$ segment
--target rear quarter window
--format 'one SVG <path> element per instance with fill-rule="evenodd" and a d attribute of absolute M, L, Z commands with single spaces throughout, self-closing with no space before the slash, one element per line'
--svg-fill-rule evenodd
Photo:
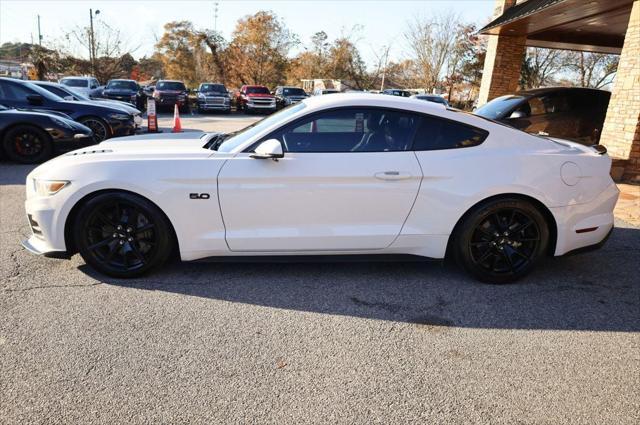
<path fill-rule="evenodd" d="M 481 145 L 488 136 L 489 132 L 469 125 L 446 119 L 423 115 L 414 138 L 413 147 L 413 151 L 425 151 L 464 148 Z"/>

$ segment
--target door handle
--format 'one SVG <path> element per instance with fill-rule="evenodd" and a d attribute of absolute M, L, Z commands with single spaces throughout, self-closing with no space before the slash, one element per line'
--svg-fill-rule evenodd
<path fill-rule="evenodd" d="M 403 180 L 408 179 L 412 177 L 411 174 L 403 172 L 395 171 L 386 171 L 382 172 L 379 172 L 375 174 L 374 173 L 375 178 L 382 180 Z"/>

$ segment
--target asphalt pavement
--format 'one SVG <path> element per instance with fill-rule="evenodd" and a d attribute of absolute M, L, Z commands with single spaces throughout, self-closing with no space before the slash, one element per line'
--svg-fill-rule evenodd
<path fill-rule="evenodd" d="M 401 263 L 348 262 L 268 264 L 220 263 L 174 263 L 149 276 L 133 280 L 110 279 L 92 272 L 77 255 L 68 261 L 32 256 L 18 245 L 28 228 L 23 209 L 25 176 L 33 167 L 0 162 L 0 423 L 270 423 L 277 424 L 334 423 L 346 424 L 455 423 L 638 424 L 640 420 L 640 229 L 618 221 L 611 238 L 601 251 L 547 261 L 521 283 L 504 286 L 479 285 L 454 267 L 437 262 Z"/>

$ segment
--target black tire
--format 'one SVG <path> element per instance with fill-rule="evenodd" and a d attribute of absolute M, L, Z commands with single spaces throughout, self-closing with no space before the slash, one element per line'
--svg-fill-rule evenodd
<path fill-rule="evenodd" d="M 452 252 L 458 264 L 474 277 L 485 283 L 502 284 L 513 282 L 528 274 L 546 253 L 549 241 L 549 230 L 545 218 L 539 210 L 528 201 L 516 198 L 503 198 L 488 201 L 479 205 L 469 212 L 457 226 L 453 236 Z"/>
<path fill-rule="evenodd" d="M 109 126 L 105 121 L 98 117 L 90 116 L 86 117 L 82 117 L 77 121 L 90 128 L 93 132 L 93 136 L 96 143 L 99 143 L 111 137 L 112 137 L 111 130 Z"/>
<path fill-rule="evenodd" d="M 5 135 L 3 141 L 3 148 L 4 152 L 9 159 L 24 164 L 30 164 L 43 162 L 51 157 L 53 149 L 51 138 L 47 132 L 37 127 L 29 125 L 19 125 L 8 130 Z"/>
<path fill-rule="evenodd" d="M 174 238 L 171 226 L 164 214 L 151 202 L 137 195 L 121 192 L 107 192 L 95 196 L 81 206 L 74 223 L 73 232 L 74 240 L 80 254 L 86 263 L 103 274 L 118 278 L 131 278 L 139 276 L 159 267 L 167 260 L 174 246 Z"/>

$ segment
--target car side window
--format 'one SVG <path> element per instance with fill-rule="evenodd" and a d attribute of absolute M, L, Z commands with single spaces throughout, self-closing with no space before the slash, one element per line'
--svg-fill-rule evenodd
<path fill-rule="evenodd" d="M 394 110 L 371 108 L 346 108 L 328 111 L 315 114 L 277 131 L 268 137 L 279 139 L 282 143 L 286 152 L 301 153 L 344 152 L 380 152 L 408 150 L 417 127 L 419 119 L 418 115 Z"/>
<path fill-rule="evenodd" d="M 11 100 L 26 101 L 28 96 L 34 94 L 32 91 L 17 84 L 9 84 L 5 83 L 3 86 L 3 90 L 5 98 Z"/>
<path fill-rule="evenodd" d="M 439 150 L 461 148 L 476 146 L 482 143 L 488 135 L 487 131 L 475 127 L 445 119 L 425 115 L 421 117 L 421 121 L 415 136 L 412 150 L 419 151 Z"/>
<path fill-rule="evenodd" d="M 534 97 L 528 100 L 530 101 L 526 102 L 528 103 L 530 111 L 528 115 L 533 116 L 546 114 L 546 110 L 545 105 L 541 97 Z"/>
<path fill-rule="evenodd" d="M 566 95 L 561 93 L 554 93 L 540 97 L 541 100 L 544 105 L 545 113 L 548 114 L 552 114 L 564 112 L 568 111 L 570 109 L 568 99 Z"/>

